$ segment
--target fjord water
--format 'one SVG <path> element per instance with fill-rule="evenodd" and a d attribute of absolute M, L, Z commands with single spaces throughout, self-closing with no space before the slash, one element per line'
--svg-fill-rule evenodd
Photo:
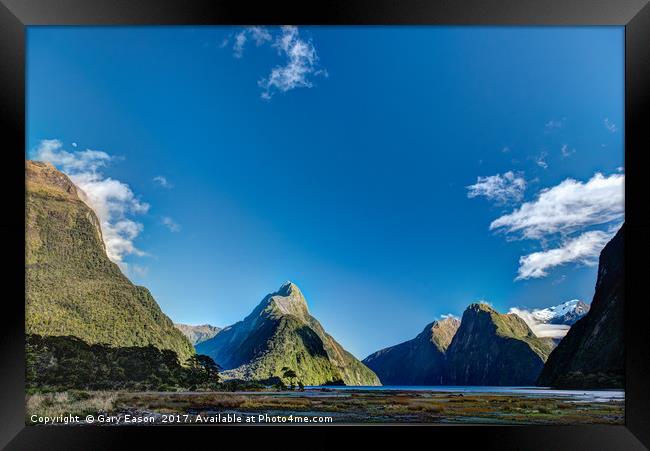
<path fill-rule="evenodd" d="M 305 389 L 310 390 L 355 391 L 384 391 L 388 392 L 395 391 L 425 391 L 441 393 L 472 394 L 495 394 L 528 397 L 539 397 L 568 398 L 574 401 L 605 402 L 614 401 L 620 401 L 625 399 L 625 394 L 623 390 L 565 390 L 540 387 L 476 386 L 310 386 Z"/>

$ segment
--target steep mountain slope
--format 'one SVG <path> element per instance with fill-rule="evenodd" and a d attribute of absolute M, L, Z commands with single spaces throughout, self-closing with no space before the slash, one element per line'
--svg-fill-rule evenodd
<path fill-rule="evenodd" d="M 222 328 L 214 326 L 208 324 L 198 325 L 191 325 L 176 323 L 173 325 L 186 336 L 192 345 L 196 345 L 213 337 L 222 330 Z"/>
<path fill-rule="evenodd" d="M 575 323 L 564 338 L 550 356 L 538 380 L 539 385 L 544 386 L 589 388 L 594 387 L 610 388 L 615 387 L 623 387 L 624 383 L 624 225 L 601 252 L 594 296 L 589 313 Z"/>
<path fill-rule="evenodd" d="M 446 384 L 453 385 L 533 385 L 537 379 L 546 359 L 551 351 L 552 345 L 551 340 L 537 338 L 523 320 L 515 314 L 501 314 L 486 304 L 476 303 L 469 306 L 464 312 L 460 326 L 447 350 L 447 373 Z"/>
<path fill-rule="evenodd" d="M 89 343 L 103 343 L 115 346 L 141 346 L 152 345 L 160 349 L 174 350 L 182 361 L 194 353 L 193 347 L 162 311 L 146 288 L 133 285 L 107 256 L 98 219 L 93 211 L 81 200 L 79 191 L 69 178 L 49 163 L 26 161 L 26 333 L 47 336 L 73 335 Z"/>
<path fill-rule="evenodd" d="M 289 367 L 296 372 L 299 380 L 306 385 L 318 385 L 336 382 L 341 382 L 347 385 L 381 385 L 375 374 L 344 349 L 329 335 L 325 332 L 319 322 L 310 315 L 303 295 L 295 284 L 287 282 L 275 293 L 267 295 L 262 301 L 244 320 L 225 328 L 214 337 L 196 346 L 197 352 L 209 355 L 226 370 L 223 374 L 225 378 L 236 378 L 261 380 L 276 376 L 281 376 L 283 367 Z"/>
<path fill-rule="evenodd" d="M 363 363 L 376 373 L 383 385 L 438 385 L 443 383 L 445 372 L 445 353 L 453 337 L 460 325 L 460 321 L 452 316 L 427 325 L 423 331 L 413 339 L 394 346 L 383 349 L 372 354 L 362 361 Z"/>

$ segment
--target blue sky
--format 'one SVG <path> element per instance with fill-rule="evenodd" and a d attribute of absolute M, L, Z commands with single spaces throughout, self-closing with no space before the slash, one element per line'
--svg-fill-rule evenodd
<path fill-rule="evenodd" d="M 51 160 L 85 189 L 102 222 L 111 256 L 134 282 L 149 288 L 162 308 L 175 322 L 224 326 L 242 319 L 263 297 L 289 279 L 301 286 L 312 312 L 338 341 L 359 357 L 415 336 L 427 323 L 449 313 L 460 316 L 469 303 L 484 299 L 503 312 L 512 307 L 541 308 L 576 298 L 592 300 L 598 251 L 623 220 L 624 30 L 618 27 L 555 28 L 551 27 L 300 27 L 296 28 L 192 27 L 29 27 L 27 43 L 27 157 Z"/>

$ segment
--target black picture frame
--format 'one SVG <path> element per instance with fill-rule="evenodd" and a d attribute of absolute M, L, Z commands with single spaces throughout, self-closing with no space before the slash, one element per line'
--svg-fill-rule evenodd
<path fill-rule="evenodd" d="M 517 449 L 643 449 L 650 446 L 650 328 L 647 324 L 650 313 L 645 281 L 650 231 L 650 209 L 644 193 L 648 136 L 650 132 L 650 7 L 647 0 L 622 0 L 607 2 L 595 0 L 343 0 L 311 2 L 261 2 L 216 0 L 0 0 L 0 121 L 3 140 L 2 189 L 3 205 L 0 225 L 5 251 L 2 315 L 4 326 L 1 333 L 0 446 L 18 450 L 57 449 L 116 449 L 144 439 L 150 448 L 156 441 L 168 447 L 180 440 L 187 445 L 193 439 L 200 439 L 226 446 L 225 440 L 236 440 L 248 444 L 255 438 L 267 448 L 285 447 L 289 436 L 301 435 L 299 443 L 309 443 L 309 449 L 337 446 L 339 432 L 352 433 L 368 443 L 362 447 L 369 448 L 372 443 L 387 444 L 389 439 L 397 438 L 403 446 L 441 445 L 446 442 L 458 445 L 470 441 L 482 448 Z M 179 427 L 25 427 L 24 408 L 24 176 L 25 142 L 25 27 L 33 25 L 165 25 L 170 24 L 374 24 L 489 25 L 614 25 L 625 26 L 625 103 L 626 233 L 625 237 L 626 289 L 625 341 L 626 347 L 626 405 L 624 426 L 468 426 L 438 427 L 365 426 L 343 427 L 330 426 L 272 427 L 219 426 L 215 428 Z"/>

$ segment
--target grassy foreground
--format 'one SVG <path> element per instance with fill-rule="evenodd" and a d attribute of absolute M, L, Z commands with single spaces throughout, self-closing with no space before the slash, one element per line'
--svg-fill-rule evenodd
<path fill-rule="evenodd" d="M 322 416 L 331 417 L 330 423 L 474 423 L 527 424 L 624 424 L 624 401 L 597 402 L 572 400 L 561 397 L 535 397 L 507 394 L 462 394 L 435 392 L 400 391 L 392 392 L 308 390 L 304 392 L 140 392 L 98 391 L 88 392 L 38 393 L 27 396 L 27 424 L 36 424 L 30 416 L 53 417 L 79 414 L 82 424 L 86 415 L 105 415 L 117 418 L 147 416 L 148 423 L 163 424 L 171 415 L 183 415 L 175 418 L 175 423 L 197 423 L 196 418 L 223 418 L 228 414 L 245 417 L 263 414 L 279 416 Z M 108 424 L 124 424 L 127 422 L 114 420 Z M 211 422 L 225 423 L 231 421 L 221 420 Z"/>

